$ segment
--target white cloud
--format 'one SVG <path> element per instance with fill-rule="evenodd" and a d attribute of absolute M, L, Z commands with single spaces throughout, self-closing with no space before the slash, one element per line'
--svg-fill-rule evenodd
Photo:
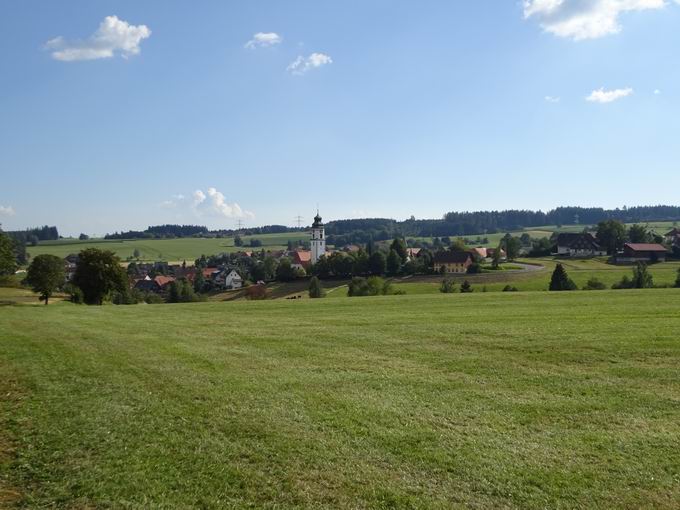
<path fill-rule="evenodd" d="M 283 40 L 281 36 L 276 33 L 271 32 L 269 33 L 257 32 L 259 33 L 254 34 L 252 39 L 245 44 L 245 48 L 250 49 L 255 49 L 261 47 L 269 47 L 280 44 Z"/>
<path fill-rule="evenodd" d="M 620 15 L 627 12 L 654 9 L 661 9 L 667 5 L 666 0 L 524 0 L 524 19 L 535 18 L 544 30 L 557 36 L 571 38 L 575 40 L 592 39 L 620 32 L 622 28 L 619 22 Z M 680 0 L 674 1 L 680 5 Z"/>
<path fill-rule="evenodd" d="M 313 53 L 307 57 L 299 56 L 288 66 L 287 70 L 293 74 L 297 75 L 301 75 L 312 69 L 318 68 L 328 64 L 332 64 L 333 62 L 332 58 L 328 55 L 321 53 Z"/>
<path fill-rule="evenodd" d="M 16 213 L 12 206 L 6 206 L 0 205 L 0 216 L 14 216 Z"/>
<path fill-rule="evenodd" d="M 661 94 L 661 90 L 659 89 L 655 89 L 653 93 L 655 94 L 653 95 L 659 95 Z M 676 0 L 679 2 L 680 4 L 680 0 Z"/>
<path fill-rule="evenodd" d="M 562 100 L 561 99 L 560 97 L 551 96 L 547 95 L 549 96 L 545 96 L 545 101 L 551 103 L 558 103 Z"/>
<path fill-rule="evenodd" d="M 208 216 L 224 218 L 254 218 L 255 215 L 251 212 L 242 209 L 238 203 L 229 203 L 226 199 L 225 195 L 214 187 L 210 187 L 205 192 L 201 190 L 196 190 L 188 197 L 181 194 L 175 195 L 169 200 L 164 201 L 160 203 L 160 207 L 167 209 L 183 209 L 200 217 Z"/>
<path fill-rule="evenodd" d="M 633 94 L 633 89 L 631 88 L 608 90 L 604 90 L 604 88 L 599 88 L 601 89 L 594 90 L 590 95 L 586 97 L 586 100 L 590 102 L 603 103 L 610 103 L 623 98 L 629 96 Z"/>
<path fill-rule="evenodd" d="M 111 58 L 119 54 L 124 58 L 140 53 L 140 42 L 151 35 L 150 29 L 145 25 L 133 26 L 115 16 L 107 16 L 101 23 L 97 31 L 85 40 L 69 41 L 60 36 L 48 41 L 44 47 L 52 51 L 52 57 L 57 60 L 64 61 L 92 60 L 106 58 Z"/>

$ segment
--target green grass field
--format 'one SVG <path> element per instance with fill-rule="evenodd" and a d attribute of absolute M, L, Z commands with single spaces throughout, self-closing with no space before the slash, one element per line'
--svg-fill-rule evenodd
<path fill-rule="evenodd" d="M 609 287 L 613 284 L 619 282 L 624 275 L 632 276 L 632 267 L 608 264 L 602 259 L 568 259 L 540 258 L 538 259 L 525 259 L 524 262 L 543 265 L 545 269 L 534 272 L 507 272 L 503 271 L 496 274 L 468 275 L 455 276 L 454 281 L 461 282 L 468 279 L 478 293 L 484 288 L 490 292 L 500 291 L 507 285 L 515 286 L 522 291 L 547 291 L 552 272 L 558 262 L 563 264 L 570 278 L 576 283 L 579 288 L 583 288 L 591 277 L 597 278 Z M 394 288 L 410 294 L 432 294 L 438 293 L 443 276 L 423 276 L 401 281 L 395 279 Z M 680 267 L 680 262 L 668 262 L 648 266 L 656 286 L 671 286 L 675 283 Z"/>
<path fill-rule="evenodd" d="M 169 261 L 185 261 L 192 262 L 203 254 L 208 255 L 252 249 L 248 246 L 240 247 L 234 247 L 233 238 L 212 239 L 204 238 L 182 238 L 175 239 L 108 240 L 96 239 L 85 241 L 71 239 L 43 242 L 33 247 L 28 247 L 28 252 L 32 256 L 45 253 L 63 257 L 87 248 L 95 248 L 111 250 L 124 260 L 133 256 L 134 250 L 139 250 L 141 260 L 150 261 L 164 260 Z M 287 234 L 269 234 L 258 236 L 243 236 L 246 246 L 253 238 L 261 241 L 265 249 L 284 249 L 289 241 L 308 240 L 308 234 L 291 233 Z M 253 248 L 258 251 L 263 248 Z"/>
<path fill-rule="evenodd" d="M 642 291 L 398 296 L 370 298 L 117 307 L 116 306 L 0 307 L 0 507 L 55 508 L 676 508 L 680 497 L 680 289 Z"/>

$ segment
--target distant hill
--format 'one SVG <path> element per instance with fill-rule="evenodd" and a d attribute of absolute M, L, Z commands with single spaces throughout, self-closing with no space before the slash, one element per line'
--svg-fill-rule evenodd
<path fill-rule="evenodd" d="M 416 219 L 412 217 L 404 221 L 385 218 L 348 219 L 331 221 L 326 224 L 326 233 L 330 244 L 339 245 L 391 239 L 396 236 L 424 237 L 461 236 L 507 232 L 550 225 L 592 225 L 607 219 L 615 219 L 627 223 L 662 221 L 680 221 L 680 206 L 657 205 L 615 209 L 572 207 L 560 207 L 549 211 L 515 210 L 459 212 L 448 212 L 440 219 Z M 230 237 L 239 234 L 243 236 L 300 232 L 306 229 L 275 225 L 241 229 L 211 230 L 204 226 L 186 225 L 149 226 L 145 231 L 130 231 L 107 234 L 104 239 L 153 239 L 193 237 Z"/>

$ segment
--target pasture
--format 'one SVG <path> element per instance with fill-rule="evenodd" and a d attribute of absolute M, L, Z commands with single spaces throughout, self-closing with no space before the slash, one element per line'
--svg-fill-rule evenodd
<path fill-rule="evenodd" d="M 124 260 L 132 257 L 136 249 L 140 252 L 140 260 L 147 261 L 159 261 L 180 262 L 184 260 L 191 262 L 203 255 L 213 255 L 221 253 L 228 253 L 243 250 L 259 250 L 263 248 L 272 250 L 285 249 L 288 241 L 309 240 L 309 235 L 302 233 L 290 233 L 288 234 L 266 234 L 258 236 L 243 236 L 244 247 L 235 247 L 233 238 L 192 238 L 158 239 L 114 240 L 95 239 L 84 241 L 70 239 L 42 242 L 35 246 L 28 246 L 28 251 L 31 256 L 46 253 L 58 256 L 62 258 L 87 248 L 96 248 L 110 250 Z M 248 246 L 252 238 L 262 241 L 263 247 L 252 248 Z"/>
<path fill-rule="evenodd" d="M 680 289 L 634 291 L 395 296 L 351 299 L 89 307 L 68 305 L 0 307 L 0 505 L 27 508 L 522 508 L 676 508 L 680 497 Z"/>

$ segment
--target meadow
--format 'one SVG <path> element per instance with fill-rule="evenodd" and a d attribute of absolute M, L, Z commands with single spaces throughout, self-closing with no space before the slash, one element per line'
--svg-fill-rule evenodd
<path fill-rule="evenodd" d="M 42 242 L 35 246 L 26 247 L 31 256 L 45 253 L 58 256 L 62 258 L 87 248 L 98 248 L 112 251 L 124 260 L 133 257 L 134 251 L 139 250 L 141 261 L 157 261 L 162 260 L 172 262 L 193 261 L 203 255 L 211 255 L 234 252 L 244 250 L 259 250 L 263 248 L 251 248 L 247 246 L 253 238 L 261 241 L 264 248 L 272 250 L 285 249 L 288 241 L 308 240 L 310 235 L 303 233 L 288 233 L 284 234 L 265 234 L 257 236 L 243 236 L 244 247 L 235 247 L 233 238 L 192 238 L 158 239 L 114 240 L 95 239 L 84 241 L 73 239 L 66 239 Z"/>
<path fill-rule="evenodd" d="M 48 307 L 10 306 L 0 310 L 0 507 L 49 508 L 677 508 L 680 495 L 680 289 L 557 293 L 537 292 L 399 296 L 352 299 L 87 307 L 62 303 Z"/>

